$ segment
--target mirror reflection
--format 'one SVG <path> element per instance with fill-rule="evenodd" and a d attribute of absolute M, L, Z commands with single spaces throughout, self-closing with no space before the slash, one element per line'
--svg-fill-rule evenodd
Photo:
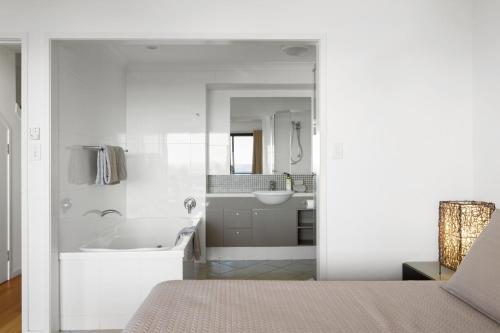
<path fill-rule="evenodd" d="M 312 172 L 311 162 L 312 130 L 311 97 L 231 97 L 230 102 L 230 174 L 280 174 L 285 172 L 296 174 L 307 174 Z"/>

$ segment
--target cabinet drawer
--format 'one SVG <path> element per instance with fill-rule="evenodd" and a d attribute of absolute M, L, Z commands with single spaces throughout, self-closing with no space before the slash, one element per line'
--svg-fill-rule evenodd
<path fill-rule="evenodd" d="M 252 229 L 224 229 L 224 246 L 252 246 Z"/>
<path fill-rule="evenodd" d="M 224 228 L 251 228 L 252 224 L 251 221 L 251 209 L 224 209 Z"/>

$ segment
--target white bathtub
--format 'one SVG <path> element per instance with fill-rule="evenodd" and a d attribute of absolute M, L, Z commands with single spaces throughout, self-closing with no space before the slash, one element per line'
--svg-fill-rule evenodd
<path fill-rule="evenodd" d="M 82 245 L 79 252 L 68 252 L 60 253 L 60 286 L 61 330 L 122 329 L 150 291 L 157 283 L 168 280 L 180 280 L 185 278 L 184 267 L 192 261 L 192 235 L 185 236 L 177 245 L 174 244 L 178 233 L 183 227 L 198 226 L 201 219 L 177 218 L 146 218 L 142 219 L 132 219 L 121 222 L 111 230 L 94 240 Z"/>
<path fill-rule="evenodd" d="M 142 218 L 140 219 L 129 219 L 115 226 L 113 230 L 104 235 L 81 246 L 80 250 L 86 252 L 129 252 L 181 250 L 185 247 L 185 242 L 190 240 L 190 238 L 185 239 L 175 246 L 175 242 L 177 234 L 182 228 L 197 225 L 199 219 L 177 218 L 169 218 L 167 223 L 165 218 Z"/>

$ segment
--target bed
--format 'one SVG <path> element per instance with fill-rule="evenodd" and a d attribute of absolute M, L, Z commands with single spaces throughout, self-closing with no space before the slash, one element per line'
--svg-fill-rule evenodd
<path fill-rule="evenodd" d="M 500 326 L 492 320 L 459 299 L 440 288 L 440 283 L 431 281 L 355 282 L 275 281 L 219 281 L 215 280 L 197 281 L 169 281 L 157 285 L 130 322 L 124 332 L 131 333 L 149 332 L 204 333 L 270 332 L 274 333 L 315 332 L 447 332 L 461 333 L 484 332 L 500 332 Z"/>
<path fill-rule="evenodd" d="M 181 333 L 312 333 L 335 332 L 350 333 L 406 332 L 500 333 L 500 213 L 495 213 L 490 222 L 465 257 L 457 271 L 448 282 L 425 281 L 345 282 L 321 281 L 210 281 L 168 281 L 156 286 L 130 321 L 124 332 L 129 333 L 158 332 Z"/>

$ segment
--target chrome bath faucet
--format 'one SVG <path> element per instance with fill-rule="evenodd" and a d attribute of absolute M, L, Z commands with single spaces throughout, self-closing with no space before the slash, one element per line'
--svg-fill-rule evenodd
<path fill-rule="evenodd" d="M 189 197 L 185 199 L 184 203 L 184 207 L 188 210 L 188 214 L 191 214 L 192 209 L 196 207 L 196 201 L 193 197 Z"/>
<path fill-rule="evenodd" d="M 122 215 L 118 210 L 112 209 L 109 209 L 102 211 L 100 216 L 103 217 L 106 215 L 111 214 L 116 214 L 120 216 L 122 216 Z"/>

